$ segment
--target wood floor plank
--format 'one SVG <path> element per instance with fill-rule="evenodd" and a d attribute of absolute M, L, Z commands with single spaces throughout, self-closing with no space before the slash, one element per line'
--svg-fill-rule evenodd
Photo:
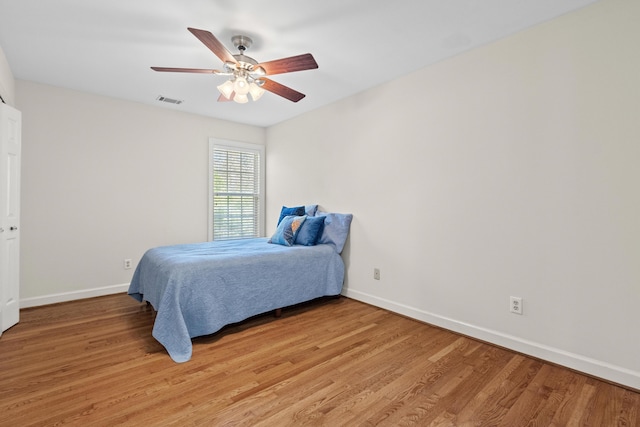
<path fill-rule="evenodd" d="M 280 319 L 268 313 L 224 328 L 218 333 L 193 339 L 193 360 L 177 365 L 151 335 L 155 314 L 151 308 L 123 294 L 21 310 L 21 322 L 4 333 L 0 339 L 0 425 L 157 426 L 318 426 L 403 426 L 640 426 L 640 393 L 459 335 L 346 298 L 324 299 L 284 309 Z"/>

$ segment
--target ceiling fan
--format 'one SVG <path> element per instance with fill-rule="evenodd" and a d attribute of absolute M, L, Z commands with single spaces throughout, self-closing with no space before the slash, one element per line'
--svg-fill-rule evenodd
<path fill-rule="evenodd" d="M 192 28 L 187 29 L 195 36 L 219 58 L 223 61 L 223 70 L 185 68 L 151 67 L 154 71 L 166 72 L 205 73 L 231 77 L 217 88 L 222 93 L 217 101 L 235 101 L 239 103 L 247 103 L 249 93 L 255 102 L 266 90 L 294 102 L 300 101 L 305 95 L 293 89 L 265 77 L 273 75 L 318 68 L 318 64 L 310 53 L 260 63 L 243 53 L 254 43 L 249 37 L 241 35 L 232 36 L 232 43 L 239 50 L 239 54 L 234 55 L 209 31 Z"/>

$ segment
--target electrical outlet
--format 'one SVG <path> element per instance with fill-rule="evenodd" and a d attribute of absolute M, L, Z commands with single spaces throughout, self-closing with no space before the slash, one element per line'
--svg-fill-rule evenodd
<path fill-rule="evenodd" d="M 510 312 L 515 314 L 522 315 L 523 313 L 523 301 L 521 297 L 517 297 L 511 296 L 510 299 Z"/>
<path fill-rule="evenodd" d="M 374 272 L 373 277 L 375 280 L 380 280 L 380 269 L 378 268 L 374 268 Z"/>
<path fill-rule="evenodd" d="M 132 260 L 130 259 L 124 259 L 123 264 L 123 268 L 126 269 L 131 269 L 132 267 Z"/>

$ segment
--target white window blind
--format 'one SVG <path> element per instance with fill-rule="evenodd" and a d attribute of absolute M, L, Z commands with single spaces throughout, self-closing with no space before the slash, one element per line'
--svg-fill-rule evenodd
<path fill-rule="evenodd" d="M 261 226 L 263 206 L 263 197 L 262 193 L 263 183 L 262 159 L 263 151 L 255 148 L 232 147 L 213 144 L 211 151 L 210 149 L 212 177 L 213 217 L 211 218 L 213 231 L 210 236 L 213 240 L 235 239 L 257 237 L 261 236 Z"/>

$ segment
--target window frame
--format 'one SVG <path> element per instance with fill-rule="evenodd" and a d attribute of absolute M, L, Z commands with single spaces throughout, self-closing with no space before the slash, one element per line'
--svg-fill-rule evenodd
<path fill-rule="evenodd" d="M 265 228 L 266 196 L 265 194 L 266 184 L 265 180 L 266 176 L 265 168 L 266 164 L 265 154 L 266 150 L 264 145 L 252 143 L 230 140 L 210 137 L 209 142 L 208 158 L 209 167 L 208 180 L 209 178 L 208 191 L 208 240 L 213 242 L 214 232 L 214 165 L 213 156 L 214 150 L 224 150 L 250 152 L 259 155 L 259 177 L 260 181 L 258 199 L 258 212 L 257 237 L 263 237 Z"/>

